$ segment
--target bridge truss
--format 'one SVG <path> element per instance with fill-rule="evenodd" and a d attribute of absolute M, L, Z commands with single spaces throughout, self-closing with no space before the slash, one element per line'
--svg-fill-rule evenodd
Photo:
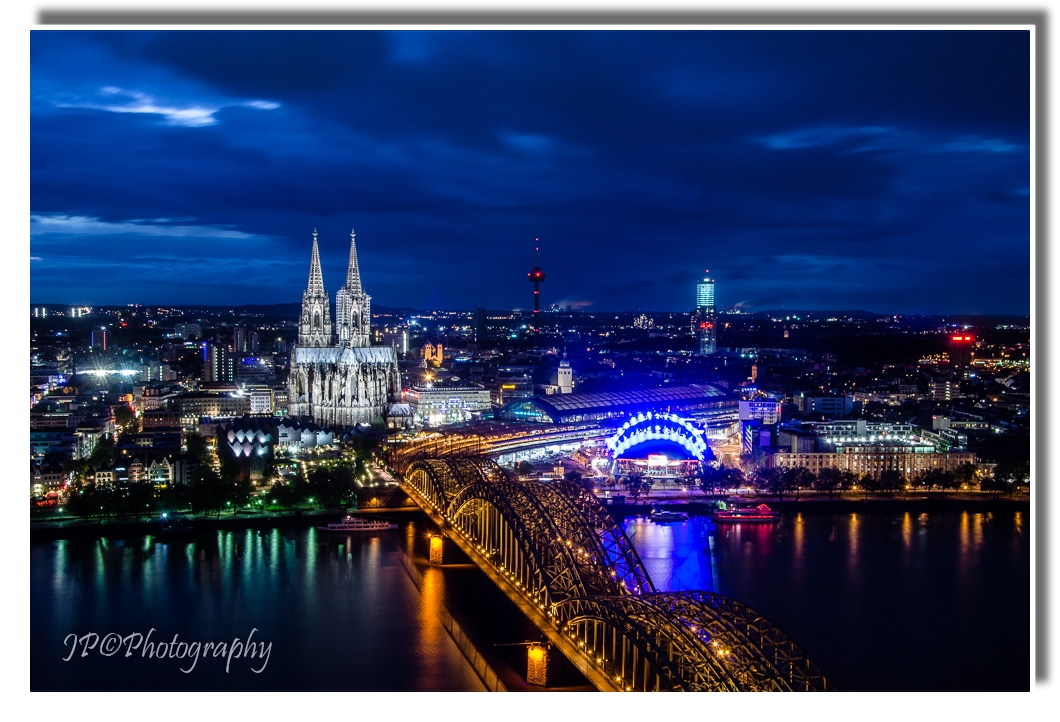
<path fill-rule="evenodd" d="M 576 664 L 589 663 L 612 689 L 635 691 L 823 691 L 832 689 L 824 675 L 789 638 L 755 611 L 736 601 L 706 591 L 658 592 L 627 536 L 595 496 L 574 482 L 521 481 L 486 456 L 415 459 L 402 469 L 405 489 L 442 524 L 445 532 L 456 536 L 479 555 L 477 561 L 503 576 L 522 597 L 540 611 L 547 624 L 571 641 L 570 650 L 577 650 Z"/>

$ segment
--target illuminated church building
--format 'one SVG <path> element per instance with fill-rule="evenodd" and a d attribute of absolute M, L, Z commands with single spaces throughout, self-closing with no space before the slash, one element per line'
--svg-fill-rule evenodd
<path fill-rule="evenodd" d="M 334 327 L 331 316 L 329 296 L 323 285 L 316 230 L 314 232 L 308 285 L 303 294 L 297 343 L 292 353 L 289 380 L 289 416 L 309 418 L 322 425 L 345 426 L 378 421 L 384 417 L 390 400 L 400 394 L 400 377 L 394 350 L 391 346 L 370 347 L 370 297 L 362 289 L 357 256 L 355 234 L 351 231 L 351 244 L 346 284 L 337 291 Z"/>

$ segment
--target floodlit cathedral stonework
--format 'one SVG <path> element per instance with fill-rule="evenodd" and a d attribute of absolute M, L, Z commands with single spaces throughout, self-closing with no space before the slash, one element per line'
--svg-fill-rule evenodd
<path fill-rule="evenodd" d="M 393 347 L 370 347 L 370 297 L 362 290 L 357 255 L 355 234 L 351 232 L 350 254 L 346 285 L 337 291 L 334 333 L 328 294 L 324 287 L 320 265 L 317 235 L 314 230 L 309 279 L 302 301 L 297 344 L 292 353 L 289 381 L 289 415 L 299 417 L 307 417 L 320 424 L 349 425 L 374 422 L 383 418 L 389 402 L 400 393 L 400 377 Z"/>

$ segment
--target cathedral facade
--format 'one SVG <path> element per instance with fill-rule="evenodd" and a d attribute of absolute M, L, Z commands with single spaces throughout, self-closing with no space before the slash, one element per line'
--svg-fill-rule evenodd
<path fill-rule="evenodd" d="M 288 386 L 289 416 L 308 418 L 321 425 L 350 426 L 361 423 L 372 423 L 384 418 L 390 402 L 400 394 L 400 376 L 393 347 L 370 347 L 370 299 L 361 286 L 355 236 L 352 232 L 346 285 L 336 292 L 336 307 L 333 325 L 329 297 L 323 283 L 316 230 L 314 230 L 309 279 L 302 301 L 297 343 L 292 351 Z"/>

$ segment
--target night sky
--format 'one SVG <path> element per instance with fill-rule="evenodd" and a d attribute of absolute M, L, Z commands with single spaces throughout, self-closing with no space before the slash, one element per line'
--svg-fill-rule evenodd
<path fill-rule="evenodd" d="M 31 302 L 89 304 L 263 304 L 299 302 L 307 280 L 312 230 L 319 229 L 325 284 L 332 298 L 344 279 L 350 229 L 356 229 L 364 284 L 375 305 L 424 309 L 529 308 L 535 237 L 541 245 L 542 301 L 589 310 L 690 310 L 697 278 L 707 269 L 717 281 L 718 307 L 867 310 L 888 313 L 1030 313 L 1030 43 L 1024 31 L 312 32 L 80 32 L 36 30 L 31 37 Z"/>

